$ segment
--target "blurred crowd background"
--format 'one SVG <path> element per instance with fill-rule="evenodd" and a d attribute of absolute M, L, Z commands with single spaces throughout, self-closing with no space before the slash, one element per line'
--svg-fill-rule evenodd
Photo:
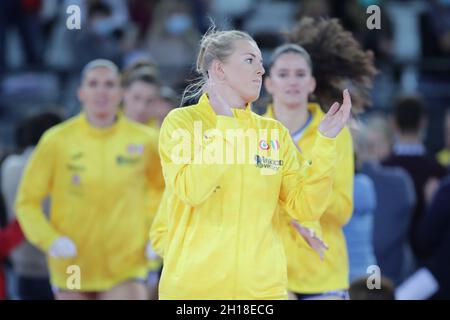
<path fill-rule="evenodd" d="M 357 173 L 364 173 L 364 177 L 355 178 L 355 213 L 346 230 L 350 254 L 351 278 L 356 279 L 366 273 L 367 261 L 380 266 L 381 272 L 397 286 L 413 273 L 419 262 L 439 254 L 440 281 L 450 282 L 449 270 L 450 248 L 448 244 L 450 225 L 450 206 L 441 200 L 449 197 L 448 178 L 450 159 L 450 0 L 344 0 L 109 0 L 1 0 L 0 5 L 0 161 L 9 155 L 22 152 L 27 145 L 36 141 L 23 141 L 23 122 L 31 115 L 47 112 L 55 113 L 64 119 L 77 114 L 81 108 L 76 96 L 82 67 L 95 58 L 111 59 L 123 70 L 142 59 L 153 61 L 163 89 L 160 94 L 167 98 L 173 108 L 178 107 L 181 94 L 190 79 L 194 78 L 195 62 L 200 40 L 213 20 L 219 29 L 238 29 L 246 31 L 255 38 L 266 61 L 274 48 L 284 42 L 283 32 L 290 29 L 301 17 L 335 17 L 359 40 L 363 47 L 374 52 L 377 70 L 372 95 L 373 106 L 356 117 L 352 126 L 357 164 Z M 68 30 L 66 24 L 68 18 L 67 7 L 75 4 L 81 8 L 81 29 Z M 369 30 L 366 23 L 370 14 L 365 12 L 369 5 L 378 5 L 381 10 L 381 29 Z M 424 215 L 434 210 L 447 213 L 417 231 L 410 231 Z M 411 235 L 424 234 L 426 239 L 439 232 L 443 234 L 425 245 Z M 1 205 L 0 225 L 7 225 L 7 209 Z M 264 93 L 254 106 L 257 112 L 264 112 Z M 357 258 L 361 252 L 367 253 L 362 261 Z M 9 298 L 18 298 L 12 288 Z M 414 147 L 407 149 L 404 142 Z M 436 222 L 442 229 L 435 229 Z"/>
<path fill-rule="evenodd" d="M 301 16 L 338 17 L 344 26 L 360 40 L 364 47 L 374 51 L 379 72 L 373 89 L 374 110 L 389 111 L 397 94 L 404 92 L 418 92 L 425 98 L 429 122 L 425 139 L 431 152 L 437 152 L 444 145 L 443 128 L 443 115 L 450 99 L 448 90 L 450 65 L 450 15 L 447 1 L 436 0 L 424 1 L 368 1 L 356 0 L 336 1 L 316 0 L 312 1 L 266 0 L 193 0 L 179 1 L 109 0 L 105 1 L 83 0 L 5 0 L 0 3 L 0 105 L 2 150 L 11 151 L 14 147 L 12 135 L 15 122 L 32 109 L 57 108 L 66 116 L 75 114 L 79 109 L 75 93 L 79 79 L 79 72 L 86 63 L 97 57 L 109 58 L 123 68 L 142 57 L 154 59 L 160 68 L 161 80 L 179 92 L 184 88 L 193 68 L 200 38 L 209 26 L 209 17 L 213 18 L 219 28 L 238 28 L 248 32 L 255 37 L 265 56 L 269 55 L 272 49 L 283 41 L 282 32 L 289 29 Z M 369 30 L 366 25 L 368 15 L 365 10 L 371 3 L 381 7 L 381 30 Z M 81 8 L 81 30 L 70 30 L 65 26 L 69 15 L 66 10 L 73 3 Z"/>

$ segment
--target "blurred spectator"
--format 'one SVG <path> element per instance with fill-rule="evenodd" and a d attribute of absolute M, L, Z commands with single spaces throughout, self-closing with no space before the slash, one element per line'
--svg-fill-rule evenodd
<path fill-rule="evenodd" d="M 352 134 L 355 157 L 355 172 L 353 190 L 353 211 L 351 219 L 343 229 L 347 244 L 349 259 L 349 280 L 351 282 L 367 274 L 367 268 L 372 265 L 376 265 L 376 257 L 375 259 L 372 237 L 373 239 L 373 228 L 377 197 L 374 184 L 370 177 L 360 172 L 361 166 L 361 161 L 359 155 L 363 153 L 361 149 L 361 138 L 358 132 L 358 129 L 353 122 L 350 126 Z"/>
<path fill-rule="evenodd" d="M 397 287 L 395 292 L 396 300 L 424 300 L 429 298 L 437 292 L 439 285 L 430 270 L 424 267 L 422 267 L 409 277 L 403 283 Z"/>
<path fill-rule="evenodd" d="M 450 299 L 450 274 L 449 276 L 450 265 L 450 176 L 447 176 L 441 183 L 436 193 L 426 214 L 424 214 L 418 225 L 417 243 L 417 247 L 424 261 L 424 267 L 417 272 L 396 291 L 400 299 Z"/>
<path fill-rule="evenodd" d="M 5 282 L 5 278 L 3 268 L 3 261 L 10 253 L 15 247 L 23 241 L 24 237 L 19 224 L 18 224 L 17 220 L 15 220 L 5 228 L 0 229 L 0 301 L 6 298 Z"/>
<path fill-rule="evenodd" d="M 395 300 L 395 295 L 394 286 L 392 282 L 388 279 L 384 277 L 381 277 L 380 282 L 380 287 L 379 289 L 375 287 L 369 290 L 368 282 L 372 281 L 366 277 L 355 280 L 351 283 L 349 291 L 350 300 Z"/>
<path fill-rule="evenodd" d="M 377 205 L 374 216 L 373 239 L 374 251 L 377 263 L 381 270 L 382 274 L 392 280 L 396 285 L 412 272 L 414 265 L 408 239 L 408 231 L 415 202 L 415 196 L 413 188 L 413 184 L 408 174 L 400 168 L 383 168 L 379 164 L 371 162 L 367 162 L 363 166 L 361 171 L 367 175 L 373 180 L 377 196 Z"/>
<path fill-rule="evenodd" d="M 384 14 L 386 10 L 384 5 L 385 1 L 377 0 L 353 0 L 349 1 L 346 1 L 344 6 L 340 2 L 333 1 L 333 14 L 341 18 L 344 26 L 355 33 L 355 37 L 360 40 L 364 48 L 371 50 L 375 53 L 376 60 L 378 66 L 381 60 L 389 59 L 392 55 L 393 47 L 393 27 L 388 14 Z M 367 20 L 369 16 L 366 12 L 367 8 L 372 5 L 376 5 L 380 7 L 380 23 L 381 29 L 367 29 Z"/>
<path fill-rule="evenodd" d="M 429 16 L 434 36 L 436 40 L 435 55 L 446 56 L 450 55 L 450 2 L 443 0 L 431 0 L 430 3 L 430 7 Z"/>
<path fill-rule="evenodd" d="M 41 55 L 43 49 L 42 36 L 42 30 L 38 15 L 41 5 L 41 0 L 2 0 L 0 3 L 0 73 L 6 69 L 7 36 L 9 32 L 13 27 L 17 27 L 17 30 L 21 38 L 25 55 L 27 66 L 37 66 L 42 62 Z"/>
<path fill-rule="evenodd" d="M 2 227 L 6 225 L 6 223 L 7 219 L 5 206 L 3 197 L 0 197 L 0 227 Z M 1 175 L 0 177 L 1 179 Z"/>
<path fill-rule="evenodd" d="M 414 183 L 417 201 L 414 211 L 410 227 L 409 234 L 410 241 L 413 252 L 420 261 L 420 256 L 415 243 L 417 234 L 417 224 L 425 208 L 424 199 L 424 188 L 429 179 L 441 179 L 446 173 L 444 168 L 438 164 L 434 158 L 428 156 L 426 149 L 422 141 L 426 126 L 425 104 L 419 96 L 406 96 L 398 98 L 394 106 L 394 128 L 396 136 L 396 141 L 393 147 L 393 154 L 383 161 L 383 165 L 391 167 L 402 167 L 409 173 Z"/>
<path fill-rule="evenodd" d="M 153 13 L 155 6 L 158 1 L 129 0 L 127 2 L 130 18 L 137 27 L 138 33 L 137 40 L 140 42 L 145 39 L 146 32 L 150 27 L 152 25 L 154 16 Z"/>
<path fill-rule="evenodd" d="M 62 119 L 57 115 L 53 113 L 41 113 L 26 119 L 23 123 L 19 125 L 16 131 L 16 141 L 22 153 L 18 155 L 11 155 L 6 158 L 1 167 L 2 176 L 1 185 L 2 194 L 5 199 L 9 221 L 15 220 L 15 212 L 13 207 L 15 202 L 17 190 L 24 170 L 32 153 L 42 134 L 51 127 L 59 123 Z M 25 241 L 12 252 L 12 260 L 14 273 L 18 277 L 17 282 L 17 292 L 20 299 L 30 300 L 39 299 L 52 299 L 53 295 L 51 290 L 45 254 L 27 241 Z M 46 199 L 43 204 L 44 210 L 48 216 L 49 208 L 49 199 Z"/>
<path fill-rule="evenodd" d="M 343 229 L 347 243 L 350 270 L 350 282 L 358 278 L 367 274 L 367 268 L 372 265 L 376 264 L 372 240 L 374 212 L 376 207 L 376 194 L 374 185 L 370 177 L 364 174 L 357 172 L 354 178 L 353 205 L 354 207 L 352 217 L 347 225 Z"/>
<path fill-rule="evenodd" d="M 83 32 L 77 33 L 74 44 L 77 51 L 76 67 L 79 69 L 88 62 L 97 58 L 103 58 L 111 60 L 121 65 L 124 49 L 122 46 L 128 20 L 128 13 L 125 1 L 121 0 L 93 0 L 87 2 L 88 6 L 87 24 Z"/>
<path fill-rule="evenodd" d="M 450 176 L 448 176 L 441 182 L 428 210 L 419 223 L 418 230 L 418 249 L 425 258 L 424 264 L 428 268 L 439 283 L 439 291 L 432 297 L 438 299 L 450 299 L 450 276 L 448 272 L 450 269 Z"/>
<path fill-rule="evenodd" d="M 246 15 L 244 23 L 242 23 L 242 29 L 251 34 L 258 37 L 257 43 L 260 48 L 268 48 L 267 43 L 272 43 L 271 47 L 274 49 L 285 41 L 275 44 L 285 31 L 291 30 L 295 23 L 295 14 L 298 4 L 291 1 L 262 1 L 252 8 L 250 13 Z M 261 44 L 258 40 L 261 40 L 262 37 L 265 41 Z M 267 60 L 270 60 L 270 52 L 267 56 Z M 264 35 L 266 35 L 268 39 L 264 39 Z M 262 52 L 264 60 L 264 52 Z M 272 37 L 276 39 L 269 39 Z"/>
<path fill-rule="evenodd" d="M 58 21 L 59 11 L 65 14 L 66 19 L 67 17 L 66 9 L 67 5 L 62 11 L 61 8 L 62 0 L 44 0 L 46 1 L 41 1 L 42 3 L 41 9 L 39 14 L 41 22 L 42 28 L 44 48 L 45 46 L 46 48 L 50 39 L 54 28 L 55 28 Z M 75 2 L 72 0 L 72 4 Z"/>
<path fill-rule="evenodd" d="M 291 1 L 261 1 L 251 10 L 251 14 L 246 15 L 245 20 L 242 25 L 242 29 L 252 35 L 261 51 L 263 61 L 270 61 L 272 53 L 276 48 L 286 42 L 284 31 L 291 30 L 295 23 L 295 14 L 298 3 Z M 266 103 L 261 107 L 265 109 Z M 257 112 L 258 107 L 253 106 Z M 265 88 L 263 88 L 264 93 Z"/>
<path fill-rule="evenodd" d="M 359 130 L 357 134 L 365 136 L 363 138 L 365 145 L 361 147 L 364 152 L 358 152 L 358 160 L 362 163 L 369 161 L 380 162 L 385 159 L 390 155 L 392 146 L 393 134 L 384 115 L 380 113 L 381 114 L 371 114 L 367 120 L 367 126 L 365 132 Z"/>
<path fill-rule="evenodd" d="M 79 33 L 84 32 L 86 25 L 86 17 L 87 9 L 86 9 L 84 0 L 63 0 L 56 3 L 54 22 L 53 28 L 48 31 L 48 37 L 45 50 L 45 64 L 49 67 L 64 71 L 73 69 L 76 64 L 76 60 L 78 52 L 75 46 L 75 38 L 79 37 Z M 70 5 L 76 5 L 80 6 L 81 20 L 81 30 L 69 30 L 66 25 L 68 16 L 65 9 Z M 46 9 L 48 5 L 44 5 L 44 16 L 53 14 L 45 12 L 45 11 L 53 9 Z"/>
<path fill-rule="evenodd" d="M 408 231 L 415 199 L 413 183 L 407 172 L 400 168 L 385 168 L 380 165 L 380 161 L 385 155 L 389 149 L 389 134 L 377 135 L 381 130 L 387 126 L 386 121 L 377 115 L 375 118 L 370 118 L 367 127 L 362 126 L 357 130 L 353 131 L 355 146 L 358 151 L 358 167 L 360 166 L 360 171 L 372 179 L 376 194 L 376 208 L 374 214 L 372 240 L 376 261 L 381 270 L 382 274 L 396 284 L 401 283 L 405 277 L 411 273 L 413 268 L 412 257 L 408 239 Z M 381 141 L 377 141 L 373 137 L 379 137 Z M 369 144 L 369 139 L 373 140 Z"/>
<path fill-rule="evenodd" d="M 216 22 L 220 29 L 242 29 L 242 24 L 248 17 L 251 11 L 256 5 L 256 1 L 248 0 L 211 0 L 210 7 L 211 12 L 212 16 Z M 262 5 L 260 2 L 258 5 Z"/>
<path fill-rule="evenodd" d="M 0 196 L 0 227 L 2 227 L 6 226 L 7 222 L 7 217 L 6 208 L 3 196 Z M 2 164 L 7 155 L 2 153 L 0 148 L 0 165 Z M 2 178 L 1 169 L 0 172 L 0 181 Z"/>
<path fill-rule="evenodd" d="M 326 0 L 303 0 L 300 5 L 297 13 L 296 20 L 303 18 L 301 17 L 323 18 L 327 18 L 331 16 L 331 9 L 330 2 Z"/>
<path fill-rule="evenodd" d="M 88 18 L 90 21 L 92 30 L 98 35 L 109 35 L 121 32 L 125 28 L 129 18 L 126 1 L 122 0 L 85 0 L 88 5 Z"/>
<path fill-rule="evenodd" d="M 155 9 L 153 23 L 148 33 L 146 47 L 150 52 L 152 56 L 158 63 L 162 71 L 161 74 L 163 82 L 175 86 L 180 82 L 184 83 L 188 71 L 195 62 L 198 44 L 200 39 L 200 35 L 194 23 L 190 9 L 186 2 L 178 0 L 174 1 L 161 1 Z"/>
<path fill-rule="evenodd" d="M 204 34 L 208 29 L 210 21 L 209 20 L 208 14 L 210 11 L 210 5 L 212 1 L 210 0 L 191 0 L 191 6 L 194 19 L 196 23 L 197 28 L 201 34 Z"/>
<path fill-rule="evenodd" d="M 420 37 L 420 15 L 426 10 L 427 4 L 425 1 L 410 0 L 412 1 L 387 1 L 386 10 L 392 24 L 392 39 L 393 37 L 392 48 L 393 60 L 400 65 L 407 68 L 403 68 L 402 72 L 411 72 L 412 70 L 408 71 L 409 67 L 415 67 L 415 64 L 420 61 L 421 55 L 421 49 L 422 45 Z M 383 10 L 380 15 L 383 16 Z"/>
<path fill-rule="evenodd" d="M 444 120 L 444 136 L 445 146 L 442 150 L 438 152 L 436 156 L 437 160 L 442 166 L 446 167 L 449 172 L 450 170 L 450 107 L 446 112 Z"/>
<path fill-rule="evenodd" d="M 431 0 L 426 2 L 428 8 L 421 16 L 421 28 L 420 33 L 422 44 L 422 60 L 420 64 L 420 68 L 419 89 L 426 99 L 430 107 L 429 112 L 430 125 L 428 129 L 428 134 L 426 142 L 429 151 L 436 152 L 440 150 L 445 142 L 443 139 L 441 122 L 444 116 L 445 109 L 450 105 L 450 97 L 448 89 L 450 85 L 450 2 L 443 0 Z"/>

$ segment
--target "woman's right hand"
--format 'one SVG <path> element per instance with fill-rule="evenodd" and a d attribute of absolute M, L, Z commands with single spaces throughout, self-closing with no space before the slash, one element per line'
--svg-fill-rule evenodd
<path fill-rule="evenodd" d="M 72 258 L 76 256 L 77 254 L 77 250 L 76 246 L 70 238 L 63 236 L 58 238 L 52 243 L 52 244 L 48 251 L 48 253 L 51 257 L 56 258 Z"/>

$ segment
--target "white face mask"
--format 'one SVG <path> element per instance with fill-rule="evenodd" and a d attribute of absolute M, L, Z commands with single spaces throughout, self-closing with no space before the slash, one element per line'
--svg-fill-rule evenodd
<path fill-rule="evenodd" d="M 98 35 L 100 36 L 104 36 L 109 34 L 113 29 L 113 27 L 111 24 L 111 20 L 107 18 L 99 18 L 94 21 L 91 27 L 93 32 Z"/>
<path fill-rule="evenodd" d="M 192 20 L 190 16 L 186 14 L 178 13 L 174 14 L 173 14 L 167 19 L 166 24 L 166 28 L 169 33 L 175 35 L 181 35 L 185 33 L 190 28 L 192 24 Z"/>

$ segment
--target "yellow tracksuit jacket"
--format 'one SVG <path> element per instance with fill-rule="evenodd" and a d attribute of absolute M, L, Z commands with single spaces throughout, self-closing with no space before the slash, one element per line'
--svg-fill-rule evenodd
<path fill-rule="evenodd" d="M 159 131 L 160 129 L 159 123 L 158 123 L 157 119 L 153 118 L 151 118 L 151 120 L 150 118 L 146 124 L 147 126 L 156 130 Z"/>
<path fill-rule="evenodd" d="M 66 284 L 69 276 L 67 270 L 70 265 L 80 266 L 81 284 L 80 291 L 100 291 L 107 290 L 125 280 L 132 278 L 145 278 L 147 271 L 147 261 L 145 255 L 145 248 L 152 219 L 157 209 L 164 186 L 157 146 L 158 134 L 150 128 L 134 123 L 121 116 L 111 128 L 99 129 L 90 126 L 84 113 L 83 113 L 52 128 L 45 133 L 39 142 L 27 166 L 20 186 L 16 205 L 17 215 L 28 240 L 46 252 L 54 240 L 61 236 L 67 236 L 74 241 L 77 248 L 77 256 L 69 259 L 53 258 L 49 256 L 49 265 L 52 284 L 62 289 L 69 289 Z M 50 221 L 46 219 L 41 209 L 41 202 L 49 193 L 51 197 Z"/>
<path fill-rule="evenodd" d="M 289 290 L 298 293 L 311 294 L 340 289 L 347 289 L 349 285 L 348 280 L 348 259 L 345 238 L 341 228 L 350 220 L 353 209 L 353 188 L 354 162 L 352 140 L 349 128 L 345 128 L 336 138 L 336 173 L 333 180 L 333 188 L 328 205 L 324 209 L 320 222 L 322 229 L 324 242 L 330 247 L 325 253 L 325 257 L 322 262 L 318 255 L 310 249 L 304 240 L 290 224 L 291 218 L 281 207 L 282 214 L 281 233 L 287 257 Z M 313 150 L 318 126 L 324 115 L 318 104 L 311 103 L 307 106 L 312 115 L 311 121 L 304 131 L 298 143 L 305 158 L 313 157 Z M 274 118 L 272 106 L 268 106 L 265 116 Z"/>
<path fill-rule="evenodd" d="M 148 265 L 149 267 L 149 271 L 152 272 L 159 272 L 162 266 L 162 261 L 160 258 L 156 258 L 158 259 L 151 260 Z M 156 118 L 151 118 L 145 125 L 149 127 L 156 132 L 157 132 L 159 139 L 159 135 L 160 127 L 159 123 Z M 153 221 L 152 219 L 152 223 L 153 225 Z"/>
<path fill-rule="evenodd" d="M 311 153 L 312 161 L 298 162 L 296 149 L 287 130 L 277 121 L 256 115 L 249 109 L 233 109 L 233 117 L 216 115 L 205 93 L 196 105 L 173 110 L 166 118 L 161 128 L 159 146 L 166 187 L 166 191 L 151 232 L 158 239 L 152 239 L 153 247 L 165 260 L 159 291 L 161 299 L 283 299 L 287 298 L 286 258 L 278 231 L 279 219 L 277 208 L 280 203 L 293 218 L 318 231 L 318 220 L 328 204 L 331 190 L 335 164 L 335 140 L 317 134 L 315 146 Z M 228 128 L 247 133 L 257 131 L 256 145 L 250 133 L 245 140 L 245 144 L 240 144 L 224 133 Z M 225 151 L 226 157 L 220 153 L 227 148 L 234 151 L 234 156 Z M 239 159 L 244 153 L 246 161 Z M 259 130 L 266 129 L 267 135 Z M 219 162 L 227 159 L 225 164 Z"/>

